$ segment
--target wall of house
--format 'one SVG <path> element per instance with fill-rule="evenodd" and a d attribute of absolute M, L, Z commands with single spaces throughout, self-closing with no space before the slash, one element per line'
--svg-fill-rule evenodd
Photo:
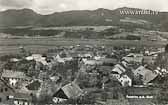
<path fill-rule="evenodd" d="M 0 102 L 8 101 L 9 100 L 9 96 L 13 95 L 13 92 L 6 86 L 2 85 L 1 87 L 0 85 Z"/>
<path fill-rule="evenodd" d="M 9 96 L 11 96 L 11 94 L 7 93 L 0 93 L 0 104 L 1 102 L 5 102 L 9 101 Z"/>
<path fill-rule="evenodd" d="M 9 80 L 9 84 L 13 86 L 16 86 L 16 84 L 19 80 L 20 79 L 16 79 L 10 78 Z"/>
<path fill-rule="evenodd" d="M 53 99 L 54 103 L 60 103 L 67 100 L 68 99 L 64 99 L 55 97 Z"/>
<path fill-rule="evenodd" d="M 128 76 L 124 76 L 119 79 L 119 80 L 123 87 L 124 86 L 128 86 L 126 85 L 131 86 L 132 86 L 132 81 Z"/>
<path fill-rule="evenodd" d="M 21 100 L 14 100 L 14 105 L 32 105 L 32 103 L 27 101 Z"/>

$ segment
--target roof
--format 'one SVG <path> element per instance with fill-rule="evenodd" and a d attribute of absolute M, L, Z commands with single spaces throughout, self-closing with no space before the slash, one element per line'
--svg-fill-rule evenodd
<path fill-rule="evenodd" d="M 15 93 L 14 95 L 14 99 L 17 100 L 25 100 L 29 101 L 33 99 L 32 98 L 30 94 L 24 93 Z"/>
<path fill-rule="evenodd" d="M 62 89 L 60 89 L 52 96 L 55 97 L 64 99 L 68 99 L 68 98 Z"/>
<path fill-rule="evenodd" d="M 120 76 L 122 77 L 123 75 L 127 75 L 130 79 L 134 79 L 134 75 L 132 71 L 131 70 L 127 70 L 127 71 L 121 74 Z"/>
<path fill-rule="evenodd" d="M 103 63 L 101 61 L 93 60 L 84 60 L 86 61 L 83 60 L 85 64 L 90 65 L 96 65 L 97 64 L 98 65 Z"/>
<path fill-rule="evenodd" d="M 62 89 L 68 98 L 74 98 L 81 95 L 82 91 L 78 85 L 74 82 L 70 83 L 66 85 L 63 87 L 62 88 Z"/>
<path fill-rule="evenodd" d="M 119 73 L 115 71 L 111 71 L 111 74 L 118 74 L 119 76 Z"/>
<path fill-rule="evenodd" d="M 4 70 L 2 73 L 2 77 L 9 78 L 21 78 L 19 79 L 24 78 L 22 79 L 26 78 L 26 74 L 25 76 L 24 72 L 15 71 L 9 70 Z"/>
<path fill-rule="evenodd" d="M 126 70 L 124 67 L 119 64 L 115 65 L 114 69 L 112 71 L 118 72 L 120 74 L 124 73 Z"/>
<path fill-rule="evenodd" d="M 126 56 L 128 57 L 143 57 L 143 54 L 137 53 L 131 53 Z"/>
<path fill-rule="evenodd" d="M 103 61 L 101 62 L 106 63 L 117 64 L 118 60 L 114 58 L 102 58 L 98 60 Z"/>
<path fill-rule="evenodd" d="M 128 62 L 142 62 L 143 57 L 123 57 L 124 60 Z"/>
<path fill-rule="evenodd" d="M 114 68 L 110 66 L 101 66 L 99 67 L 100 71 L 104 71 L 105 70 L 111 72 L 111 70 Z"/>
<path fill-rule="evenodd" d="M 154 72 L 142 66 L 141 66 L 134 71 L 132 72 L 136 75 L 138 75 L 138 74 L 143 76 L 142 79 L 143 82 L 146 83 L 150 82 L 151 81 L 157 77 L 157 74 Z"/>
<path fill-rule="evenodd" d="M 80 96 L 82 93 L 83 92 L 80 88 L 75 82 L 72 82 L 68 84 L 63 87 L 53 95 L 53 97 L 64 98 L 62 99 L 74 98 Z"/>
<path fill-rule="evenodd" d="M 36 62 L 40 62 L 44 65 L 47 65 L 48 64 L 45 57 L 41 57 L 43 56 L 40 54 L 33 54 L 30 56 L 26 57 L 26 60 L 35 60 Z"/>
<path fill-rule="evenodd" d="M 32 90 L 38 90 L 40 88 L 41 84 L 38 80 L 36 81 L 35 81 L 26 86 L 27 89 Z"/>

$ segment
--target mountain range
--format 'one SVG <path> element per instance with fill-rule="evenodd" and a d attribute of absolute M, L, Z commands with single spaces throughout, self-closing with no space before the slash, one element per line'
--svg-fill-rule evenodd
<path fill-rule="evenodd" d="M 142 9 L 122 7 L 124 8 L 120 8 L 112 10 L 101 8 L 94 10 L 79 10 L 60 12 L 56 12 L 52 14 L 46 15 L 39 14 L 34 11 L 30 9 L 24 9 L 16 10 L 12 9 L 0 12 L 0 27 L 6 27 L 25 26 L 39 27 L 62 26 L 88 26 L 86 25 L 93 26 L 112 25 L 118 25 L 121 19 L 124 19 L 129 17 L 131 19 L 137 19 L 149 22 L 156 25 L 160 27 L 160 29 L 164 31 L 168 31 L 168 12 L 158 12 L 160 13 L 154 15 L 148 14 L 140 14 L 142 15 L 136 14 L 121 14 L 121 11 L 142 11 L 140 10 Z"/>

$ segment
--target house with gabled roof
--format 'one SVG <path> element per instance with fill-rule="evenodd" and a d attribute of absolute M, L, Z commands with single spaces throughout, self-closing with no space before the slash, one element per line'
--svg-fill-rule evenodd
<path fill-rule="evenodd" d="M 13 100 L 14 105 L 32 105 L 32 98 L 31 94 L 23 93 L 15 93 L 14 96 L 14 98 L 10 98 Z"/>
<path fill-rule="evenodd" d="M 75 82 L 72 82 L 68 84 L 59 89 L 53 96 L 53 100 L 55 103 L 59 103 L 67 100 L 68 99 L 72 98 L 76 98 L 82 95 L 82 91 L 83 92 L 80 88 Z"/>
<path fill-rule="evenodd" d="M 132 72 L 132 71 L 127 70 L 127 71 L 121 74 L 119 79 L 118 80 L 121 84 L 123 86 L 127 87 L 130 86 L 128 87 L 132 86 L 132 83 L 134 76 Z"/>
<path fill-rule="evenodd" d="M 124 64 L 117 64 L 117 66 L 116 64 L 112 70 L 111 75 L 115 76 L 117 80 L 121 83 L 122 86 L 132 86 L 133 74 L 131 71 L 126 68 L 124 68 L 126 67 L 122 65 Z"/>
<path fill-rule="evenodd" d="M 128 62 L 134 62 L 141 63 L 143 59 L 143 54 L 139 54 L 131 53 L 129 54 L 125 57 L 123 57 L 123 61 L 124 60 Z"/>
<path fill-rule="evenodd" d="M 11 87 L 10 86 L 5 80 L 1 79 L 0 80 L 0 103 L 9 101 L 10 97 L 14 97 L 15 90 Z"/>
<path fill-rule="evenodd" d="M 15 87 L 19 81 L 24 81 L 28 79 L 28 78 L 25 74 L 24 72 L 17 71 L 7 70 L 3 70 L 1 77 L 2 78 L 8 82 L 9 82 L 10 85 Z"/>
<path fill-rule="evenodd" d="M 122 85 L 123 86 L 132 86 L 132 79 L 127 75 L 123 75 L 118 79 L 119 81 Z"/>
<path fill-rule="evenodd" d="M 140 77 L 141 77 L 144 84 L 146 84 L 153 80 L 157 77 L 158 74 L 155 72 L 148 69 L 143 66 L 141 66 L 134 71 L 133 72 L 135 76 Z"/>

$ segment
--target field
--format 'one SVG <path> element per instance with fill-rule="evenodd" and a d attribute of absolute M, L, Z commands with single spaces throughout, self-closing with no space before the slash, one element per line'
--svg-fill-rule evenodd
<path fill-rule="evenodd" d="M 14 39 L 10 38 L 2 39 L 4 38 L 0 39 L 0 54 L 15 53 L 17 53 L 19 51 L 19 47 L 22 46 L 27 50 L 38 53 L 38 52 L 42 52 L 47 50 L 48 49 L 55 48 L 57 46 L 62 46 L 79 45 L 77 44 L 84 45 L 105 45 L 110 47 L 111 46 L 136 46 L 134 47 L 149 46 L 158 47 L 162 46 L 166 44 L 165 42 L 161 42 L 137 41 L 119 40 L 106 40 L 102 39 L 96 40 L 89 40 L 71 39 L 66 39 L 48 38 L 16 38 Z"/>

